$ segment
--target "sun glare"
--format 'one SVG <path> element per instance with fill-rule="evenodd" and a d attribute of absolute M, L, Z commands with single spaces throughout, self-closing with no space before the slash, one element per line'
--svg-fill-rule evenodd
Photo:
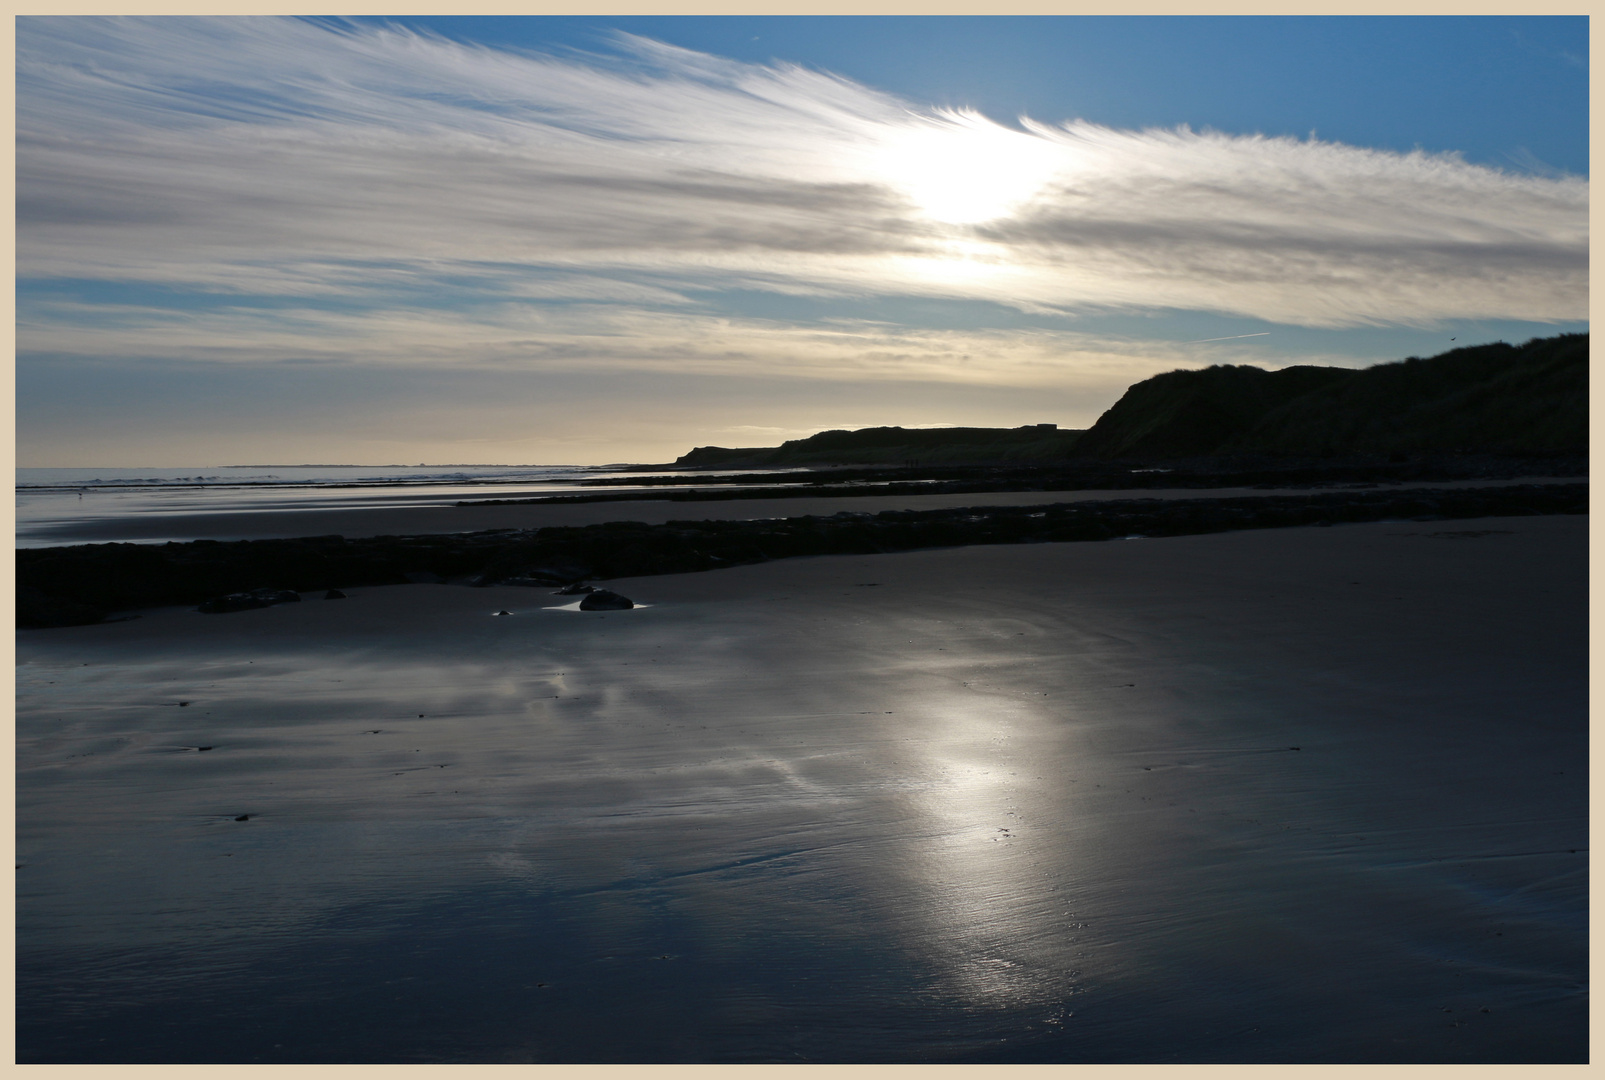
<path fill-rule="evenodd" d="M 1001 246 L 960 239 L 949 239 L 942 242 L 939 252 L 899 261 L 901 273 L 910 279 L 950 286 L 980 286 L 984 284 L 997 285 L 1001 277 L 1018 272 L 1009 259 L 1007 250 Z"/>
<path fill-rule="evenodd" d="M 883 144 L 876 166 L 889 184 L 905 193 L 929 219 L 952 224 L 975 224 L 1004 216 L 1041 190 L 1062 165 L 1062 149 L 1038 137 L 1004 128 L 975 113 L 946 113 L 938 120 L 922 120 L 890 135 Z"/>

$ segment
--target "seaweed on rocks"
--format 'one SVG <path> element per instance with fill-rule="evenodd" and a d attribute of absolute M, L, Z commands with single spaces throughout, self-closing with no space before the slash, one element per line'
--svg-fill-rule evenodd
<path fill-rule="evenodd" d="M 1552 483 L 1454 489 L 1318 490 L 1303 494 L 1219 498 L 1094 500 L 1029 506 L 980 506 L 751 520 L 676 520 L 657 525 L 628 521 L 539 529 L 347 539 L 338 536 L 225 542 L 205 540 L 154 545 L 98 544 L 17 551 L 18 626 L 66 626 L 97 622 L 116 610 L 184 604 L 266 588 L 304 593 L 357 586 L 401 584 L 427 573 L 449 583 L 568 585 L 572 582 L 699 571 L 805 555 L 885 553 L 946 546 L 1104 540 L 1133 535 L 1156 537 L 1238 530 L 1400 519 L 1429 520 L 1546 514 L 1585 514 L 1589 508 L 1587 483 Z"/>

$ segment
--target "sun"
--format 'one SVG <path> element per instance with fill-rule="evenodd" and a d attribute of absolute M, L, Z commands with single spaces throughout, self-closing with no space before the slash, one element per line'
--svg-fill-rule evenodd
<path fill-rule="evenodd" d="M 894 129 L 884 137 L 874 165 L 884 181 L 907 196 L 927 219 L 950 224 L 977 224 L 1005 216 L 1040 192 L 1065 165 L 1063 148 L 1039 137 L 1005 128 L 974 112 L 947 112 Z"/>

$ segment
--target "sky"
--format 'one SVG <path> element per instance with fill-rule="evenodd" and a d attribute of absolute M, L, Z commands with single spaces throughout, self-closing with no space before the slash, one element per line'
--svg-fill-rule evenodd
<path fill-rule="evenodd" d="M 1160 372 L 1220 363 L 1368 365 L 1475 343 L 1587 330 L 1588 21 L 1581 17 L 568 17 L 359 19 L 26 17 L 17 19 L 17 436 L 19 466 L 223 465 L 237 463 L 591 464 L 668 461 L 697 445 L 762 446 L 828 429 L 887 425 L 1088 426 L 1132 384 Z"/>

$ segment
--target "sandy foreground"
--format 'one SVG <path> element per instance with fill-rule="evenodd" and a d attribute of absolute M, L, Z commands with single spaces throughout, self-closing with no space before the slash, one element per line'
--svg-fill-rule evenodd
<path fill-rule="evenodd" d="M 789 560 L 708 573 L 609 582 L 646 607 L 582 614 L 543 590 L 410 584 L 215 617 L 170 607 L 121 623 L 18 633 L 18 1057 L 25 1061 L 1444 1061 L 1586 1061 L 1587 824 L 1586 517 L 1530 517 L 1258 531 L 1122 542 L 1004 546 Z"/>

